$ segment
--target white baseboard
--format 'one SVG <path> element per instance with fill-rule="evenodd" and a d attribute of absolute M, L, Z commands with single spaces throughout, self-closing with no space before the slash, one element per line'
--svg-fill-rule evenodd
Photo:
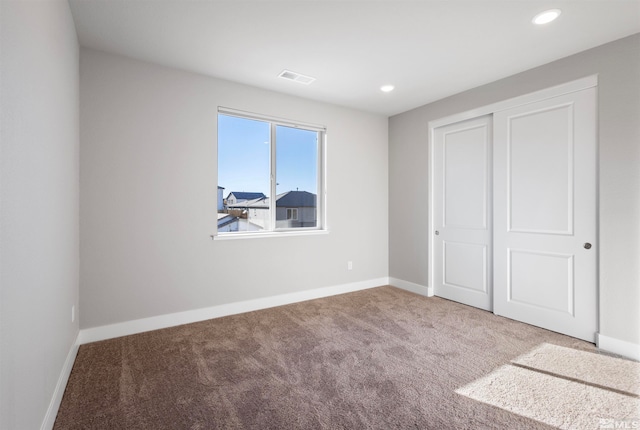
<path fill-rule="evenodd" d="M 78 339 L 79 337 L 79 333 L 70 349 L 60 374 L 46 414 L 41 426 L 41 430 L 50 430 L 53 428 L 55 421 L 66 387 L 70 375 L 76 358 L 79 347 Z"/>
<path fill-rule="evenodd" d="M 610 337 L 597 333 L 596 336 L 596 344 L 598 348 L 610 352 L 635 360 L 640 361 L 640 345 L 631 342 L 625 341 Z"/>
<path fill-rule="evenodd" d="M 79 344 L 83 344 L 154 330 L 221 317 L 305 301 L 372 288 L 389 284 L 389 277 L 384 277 L 370 280 L 315 289 L 221 305 L 205 308 L 146 318 L 80 330 L 79 339 Z"/>
<path fill-rule="evenodd" d="M 391 277 L 389 280 L 390 285 L 421 295 L 430 297 L 434 295 L 433 289 L 430 287 L 428 287 L 418 284 Z"/>

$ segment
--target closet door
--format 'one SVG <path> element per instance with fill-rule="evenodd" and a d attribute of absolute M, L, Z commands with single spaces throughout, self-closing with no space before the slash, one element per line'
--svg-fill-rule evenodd
<path fill-rule="evenodd" d="M 491 241 L 491 116 L 486 116 L 440 127 L 434 130 L 434 185 L 433 243 L 434 257 L 434 292 L 438 296 L 487 310 L 492 310 L 491 293 L 491 266 L 492 262 Z"/>
<path fill-rule="evenodd" d="M 494 313 L 593 342 L 596 328 L 596 247 L 596 98 L 595 87 L 565 95 L 495 113 L 494 122 Z"/>

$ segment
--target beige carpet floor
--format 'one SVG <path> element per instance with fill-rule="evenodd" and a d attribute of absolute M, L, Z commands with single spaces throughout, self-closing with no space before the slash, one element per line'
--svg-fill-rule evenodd
<path fill-rule="evenodd" d="M 139 334 L 81 346 L 55 423 L 55 429 L 471 429 L 548 429 L 575 421 L 571 411 L 590 409 L 594 403 L 609 401 L 546 381 L 550 378 L 599 390 L 597 386 L 579 383 L 566 377 L 551 376 L 553 369 L 535 370 L 527 355 L 549 344 L 596 357 L 595 345 L 507 319 L 483 311 L 435 297 L 428 298 L 390 287 L 373 289 Z M 533 397 L 553 407 L 532 414 L 525 406 L 530 400 L 518 401 L 538 379 L 546 389 Z M 505 366 L 511 372 L 500 396 L 487 392 L 486 377 L 500 382 Z M 621 392 L 628 389 L 622 384 L 614 394 L 623 399 L 638 399 Z M 566 407 L 555 407 L 558 396 L 568 400 Z M 603 409 L 601 420 L 618 419 Z M 495 402 L 495 398 L 511 399 L 505 403 Z M 587 428 L 598 428 L 596 423 L 589 422 Z M 568 360 L 582 360 L 580 353 Z M 521 366 L 510 363 L 521 359 Z"/>
<path fill-rule="evenodd" d="M 504 365 L 489 375 L 455 391 L 457 393 L 493 406 L 563 429 L 573 429 L 577 430 L 602 428 L 604 422 L 612 421 L 621 423 L 619 428 L 632 428 L 633 422 L 640 424 L 640 398 L 623 394 L 580 382 L 516 366 Z"/>
<path fill-rule="evenodd" d="M 511 361 L 513 363 L 522 367 L 546 373 L 578 382 L 582 382 L 611 391 L 617 391 L 625 395 L 640 396 L 640 363 L 633 361 L 600 354 L 595 354 L 551 344 L 545 344 Z"/>

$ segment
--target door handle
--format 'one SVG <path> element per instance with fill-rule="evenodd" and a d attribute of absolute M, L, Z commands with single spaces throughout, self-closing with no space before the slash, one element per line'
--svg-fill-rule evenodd
<path fill-rule="evenodd" d="M 588 243 L 584 243 L 583 247 L 588 250 L 589 249 L 592 247 L 592 244 L 587 242 Z"/>
<path fill-rule="evenodd" d="M 440 234 L 438 230 L 435 230 L 435 235 L 439 235 Z"/>

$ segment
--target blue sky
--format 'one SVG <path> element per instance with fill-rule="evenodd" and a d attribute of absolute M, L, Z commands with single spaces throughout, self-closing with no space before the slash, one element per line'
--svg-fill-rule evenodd
<path fill-rule="evenodd" d="M 218 185 L 225 188 L 224 192 L 225 198 L 231 191 L 262 192 L 269 197 L 270 181 L 270 123 L 223 115 L 218 115 Z M 307 191 L 317 194 L 317 132 L 281 126 L 277 126 L 276 131 L 277 150 L 276 161 L 277 194 L 294 190 Z"/>

